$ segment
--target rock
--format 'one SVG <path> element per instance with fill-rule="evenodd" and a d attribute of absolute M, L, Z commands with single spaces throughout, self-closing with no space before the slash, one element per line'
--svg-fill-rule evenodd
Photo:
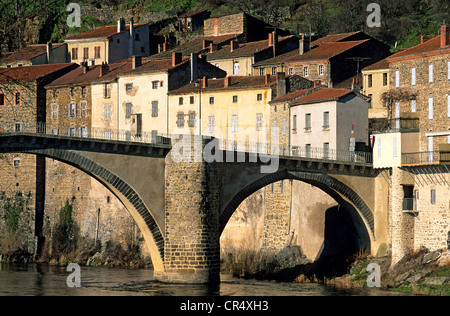
<path fill-rule="evenodd" d="M 448 277 L 426 277 L 424 281 L 423 280 L 423 284 L 430 285 L 443 285 L 448 283 L 450 278 Z"/>

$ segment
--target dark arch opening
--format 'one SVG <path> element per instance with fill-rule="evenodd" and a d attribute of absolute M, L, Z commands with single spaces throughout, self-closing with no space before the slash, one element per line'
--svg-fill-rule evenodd
<path fill-rule="evenodd" d="M 370 249 L 373 232 L 373 214 L 363 200 L 350 188 L 338 180 L 327 175 L 319 173 L 312 173 L 279 171 L 273 174 L 267 175 L 252 183 L 236 194 L 222 212 L 220 219 L 220 233 L 222 233 L 231 216 L 243 201 L 260 189 L 282 180 L 297 180 L 312 185 L 324 192 L 336 201 L 337 206 L 326 209 L 325 213 L 324 240 L 319 254 L 312 264 L 293 269 L 276 277 L 280 280 L 291 281 L 290 277 L 296 273 L 310 276 L 314 275 L 319 278 L 338 276 L 347 273 L 349 266 L 354 260 L 356 255 Z"/>

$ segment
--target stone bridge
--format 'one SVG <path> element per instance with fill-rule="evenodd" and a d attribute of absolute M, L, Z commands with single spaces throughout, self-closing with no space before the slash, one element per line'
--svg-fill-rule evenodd
<path fill-rule="evenodd" d="M 306 182 L 319 188 L 335 199 L 338 203 L 346 205 L 352 209 L 361 229 L 370 241 L 370 249 L 374 254 L 381 243 L 389 244 L 388 223 L 388 203 L 387 184 L 372 167 L 372 163 L 245 153 L 218 150 L 217 139 L 194 137 L 186 137 L 184 141 L 172 140 L 172 144 L 119 141 L 20 132 L 22 133 L 0 133 L 0 153 L 23 153 L 39 155 L 61 161 L 82 170 L 102 183 L 121 201 L 131 214 L 143 234 L 150 252 L 155 272 L 155 279 L 170 282 L 202 283 L 219 281 L 220 257 L 220 235 L 234 211 L 250 195 L 267 185 L 285 179 L 292 179 Z"/>

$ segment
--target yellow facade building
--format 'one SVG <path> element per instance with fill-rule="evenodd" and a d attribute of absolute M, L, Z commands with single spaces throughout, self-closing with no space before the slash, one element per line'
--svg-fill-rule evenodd
<path fill-rule="evenodd" d="M 369 66 L 365 67 L 362 71 L 363 80 L 362 84 L 363 88 L 362 93 L 372 99 L 369 106 L 369 119 L 376 118 L 388 118 L 388 113 L 382 98 L 383 93 L 387 92 L 390 88 L 389 77 L 389 63 L 384 59 Z"/>

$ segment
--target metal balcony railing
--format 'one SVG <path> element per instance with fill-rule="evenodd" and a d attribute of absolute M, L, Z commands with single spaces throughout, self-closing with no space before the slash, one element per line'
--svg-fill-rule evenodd
<path fill-rule="evenodd" d="M 128 130 L 121 130 L 104 128 L 100 128 L 65 126 L 40 122 L 0 122 L 0 133 L 18 133 L 41 134 L 79 138 L 89 138 L 105 140 L 118 141 L 136 142 L 158 144 L 165 144 L 170 145 L 170 139 L 162 136 L 155 133 L 149 132 L 136 133 Z"/>
<path fill-rule="evenodd" d="M 438 164 L 440 160 L 439 153 L 439 151 L 425 151 L 427 152 L 406 153 L 402 153 L 402 165 L 412 165 L 433 164 Z"/>

